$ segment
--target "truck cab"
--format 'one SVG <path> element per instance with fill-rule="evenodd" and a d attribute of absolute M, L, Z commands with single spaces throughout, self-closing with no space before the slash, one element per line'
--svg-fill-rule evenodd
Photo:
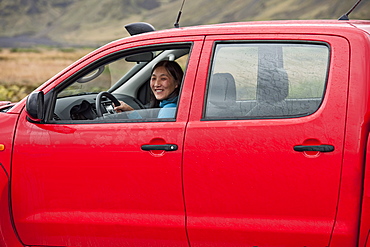
<path fill-rule="evenodd" d="M 368 160 L 370 107 L 369 89 L 370 81 L 370 21 L 318 21 L 280 21 L 231 23 L 146 32 L 112 42 L 88 54 L 53 77 L 20 102 L 0 106 L 0 212 L 0 246 L 292 246 L 367 246 L 370 227 L 370 188 Z M 176 61 L 184 71 L 177 103 L 172 117 L 158 118 L 160 107 L 152 107 L 150 81 L 153 67 L 162 60 Z M 118 113 L 113 109 L 117 101 L 123 101 L 134 109 L 129 112 Z"/>

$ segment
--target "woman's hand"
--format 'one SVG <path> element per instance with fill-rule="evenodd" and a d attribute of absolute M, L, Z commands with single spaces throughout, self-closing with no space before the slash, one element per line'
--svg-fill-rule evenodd
<path fill-rule="evenodd" d="M 119 101 L 120 103 L 120 105 L 115 107 L 114 108 L 114 109 L 117 113 L 122 112 L 135 110 L 133 108 L 124 102 L 123 101 Z"/>

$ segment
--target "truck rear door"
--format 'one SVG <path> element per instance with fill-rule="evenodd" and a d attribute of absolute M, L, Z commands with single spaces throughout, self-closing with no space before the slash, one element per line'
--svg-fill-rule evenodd
<path fill-rule="evenodd" d="M 335 221 L 341 174 L 348 82 L 348 42 L 341 37 L 318 35 L 282 35 L 279 39 L 272 35 L 220 35 L 207 37 L 199 69 L 190 119 L 186 133 L 184 151 L 184 190 L 186 205 L 188 234 L 191 246 L 328 246 Z"/>

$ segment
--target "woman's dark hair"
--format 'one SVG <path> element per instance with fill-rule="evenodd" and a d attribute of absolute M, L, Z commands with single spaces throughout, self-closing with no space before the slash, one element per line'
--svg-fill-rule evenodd
<path fill-rule="evenodd" d="M 159 62 L 153 67 L 151 75 L 152 73 L 153 75 L 154 70 L 160 67 L 164 67 L 167 71 L 174 79 L 175 83 L 177 83 L 178 87 L 176 87 L 174 91 L 170 94 L 168 98 L 172 98 L 178 96 L 180 90 L 183 77 L 184 74 L 182 69 L 178 63 L 174 61 L 164 60 Z M 158 108 L 159 106 L 159 101 L 155 97 L 152 91 L 150 89 L 150 107 L 153 108 Z"/>

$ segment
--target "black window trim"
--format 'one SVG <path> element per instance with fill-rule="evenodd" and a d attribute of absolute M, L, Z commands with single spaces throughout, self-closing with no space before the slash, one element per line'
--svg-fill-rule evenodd
<path fill-rule="evenodd" d="M 58 93 L 64 89 L 69 86 L 82 76 L 91 72 L 106 64 L 110 63 L 126 56 L 133 55 L 138 53 L 152 51 L 157 50 L 184 49 L 189 49 L 189 59 L 194 45 L 194 41 L 180 41 L 182 42 L 166 43 L 157 44 L 149 45 L 143 45 L 126 49 L 124 49 L 109 54 L 84 67 L 70 76 L 64 81 L 59 84 L 45 95 L 45 99 L 49 99 L 45 103 L 46 106 L 45 121 L 41 122 L 44 124 L 81 124 L 114 123 L 124 123 L 167 122 L 176 122 L 176 118 L 167 118 L 159 119 L 161 118 L 151 119 L 121 119 L 117 120 L 113 119 L 91 120 L 53 120 L 53 115 Z M 186 75 L 186 70 L 184 74 L 184 79 Z"/>
<path fill-rule="evenodd" d="M 212 48 L 212 52 L 208 71 L 206 87 L 205 91 L 205 95 L 203 104 L 201 121 L 218 121 L 241 120 L 265 120 L 286 119 L 299 118 L 308 116 L 313 114 L 318 111 L 321 107 L 324 100 L 326 96 L 328 80 L 331 64 L 331 58 L 332 52 L 330 44 L 328 42 L 315 40 L 297 40 L 293 39 L 291 40 L 287 39 L 279 40 L 273 40 L 269 39 L 263 40 L 244 40 L 221 40 L 215 41 Z M 222 44 L 248 44 L 246 43 L 253 44 L 312 44 L 326 46 L 328 49 L 328 58 L 326 72 L 325 81 L 325 85 L 320 105 L 318 107 L 315 111 L 308 114 L 304 114 L 292 116 L 270 117 L 255 117 L 251 116 L 235 117 L 206 117 L 206 107 L 208 98 L 209 84 L 212 73 L 211 73 L 216 52 L 217 45 Z"/>

